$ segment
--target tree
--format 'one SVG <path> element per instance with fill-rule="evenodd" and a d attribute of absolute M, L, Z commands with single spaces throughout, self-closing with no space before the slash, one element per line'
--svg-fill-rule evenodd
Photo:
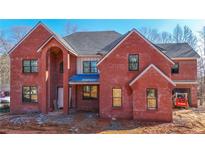
<path fill-rule="evenodd" d="M 6 38 L 5 31 L 0 31 L 0 54 L 4 53 L 9 51 L 12 45 L 10 41 Z"/>
<path fill-rule="evenodd" d="M 141 28 L 140 31 L 147 39 L 154 43 L 187 43 L 194 49 L 196 49 L 197 43 L 197 38 L 192 31 L 188 26 L 184 26 L 183 29 L 180 25 L 176 25 L 176 26 L 173 31 L 173 33 L 165 32 L 167 31 L 161 32 L 160 32 L 156 29 L 149 28 L 145 27 Z"/>
<path fill-rule="evenodd" d="M 173 39 L 175 43 L 182 43 L 183 41 L 183 31 L 180 25 L 178 23 L 177 26 L 174 28 L 173 33 Z"/>
<path fill-rule="evenodd" d="M 0 85 L 5 85 L 9 84 L 10 80 L 10 64 L 9 57 L 7 53 L 11 48 L 12 46 L 11 42 L 7 39 L 5 31 L 0 31 Z"/>
<path fill-rule="evenodd" d="M 173 38 L 171 33 L 166 32 L 162 32 L 160 36 L 160 43 L 172 43 L 173 42 Z"/>
<path fill-rule="evenodd" d="M 154 43 L 159 43 L 160 41 L 160 35 L 157 29 L 148 28 L 146 27 L 142 27 L 140 30 L 141 33 L 149 40 Z"/>
<path fill-rule="evenodd" d="M 193 33 L 191 29 L 187 26 L 184 26 L 183 33 L 183 42 L 184 42 L 188 43 L 191 47 L 192 45 L 192 48 L 196 49 L 197 42 L 197 38 Z"/>
<path fill-rule="evenodd" d="M 20 41 L 28 32 L 31 28 L 32 27 L 26 26 L 15 26 L 11 28 L 11 37 L 14 44 Z"/>
<path fill-rule="evenodd" d="M 201 106 L 203 102 L 205 97 L 205 27 L 203 27 L 203 28 L 200 32 L 199 30 L 198 46 L 197 50 L 198 52 L 201 56 L 198 60 L 198 77 L 199 89 L 198 93 L 200 100 L 200 102 Z"/>
<path fill-rule="evenodd" d="M 187 26 L 184 26 L 182 29 L 180 25 L 178 25 L 174 28 L 173 35 L 173 41 L 176 43 L 187 43 L 194 49 L 196 49 L 197 42 L 197 38 L 193 33 L 191 29 Z"/>
<path fill-rule="evenodd" d="M 78 31 L 78 26 L 77 25 L 73 25 L 68 21 L 67 23 L 66 21 L 65 28 L 65 33 L 64 31 L 65 35 L 64 33 L 65 37 L 67 35 L 69 35 L 77 31 Z"/>
<path fill-rule="evenodd" d="M 0 85 L 6 85 L 10 83 L 10 64 L 9 57 L 5 52 L 4 54 L 0 56 Z"/>

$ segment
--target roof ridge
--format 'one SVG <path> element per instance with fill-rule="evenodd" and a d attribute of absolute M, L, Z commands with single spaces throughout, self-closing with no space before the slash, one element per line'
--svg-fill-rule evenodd
<path fill-rule="evenodd" d="M 78 31 L 62 37 L 65 38 L 75 34 L 82 33 L 97 33 L 110 32 L 114 32 L 118 34 L 122 35 L 122 34 L 114 30 L 107 30 L 103 31 Z"/>

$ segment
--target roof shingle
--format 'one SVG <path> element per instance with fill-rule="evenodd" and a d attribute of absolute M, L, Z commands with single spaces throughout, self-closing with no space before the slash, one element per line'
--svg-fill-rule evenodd
<path fill-rule="evenodd" d="M 96 31 L 94 32 L 77 32 L 67 36 L 63 38 L 79 55 L 91 55 L 100 54 L 98 53 L 105 54 L 112 50 L 124 37 L 126 37 L 129 32 L 128 32 L 123 35 L 115 31 Z M 193 57 L 196 58 L 200 57 L 196 51 L 187 43 L 173 43 L 157 44 L 153 44 L 152 42 L 153 45 L 163 52 L 170 58 L 189 58 Z"/>

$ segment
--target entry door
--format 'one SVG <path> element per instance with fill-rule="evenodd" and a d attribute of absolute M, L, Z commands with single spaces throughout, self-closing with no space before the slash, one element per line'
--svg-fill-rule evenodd
<path fill-rule="evenodd" d="M 57 105 L 58 103 L 58 108 L 63 108 L 63 88 L 61 87 L 59 88 L 58 89 L 58 100 L 57 103 L 58 101 Z"/>

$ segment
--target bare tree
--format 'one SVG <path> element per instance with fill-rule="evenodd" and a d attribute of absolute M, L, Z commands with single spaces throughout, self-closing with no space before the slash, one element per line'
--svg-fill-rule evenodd
<path fill-rule="evenodd" d="M 180 25 L 178 23 L 177 26 L 174 28 L 173 33 L 173 38 L 175 43 L 182 43 L 183 41 L 183 31 Z"/>
<path fill-rule="evenodd" d="M 68 35 L 73 33 L 77 31 L 78 31 L 78 26 L 77 25 L 73 25 L 68 21 L 65 25 L 65 33 L 64 31 L 65 34 L 63 35 Z"/>
<path fill-rule="evenodd" d="M 0 31 L 0 54 L 3 53 L 8 52 L 10 49 L 12 45 L 10 41 L 6 38 L 5 31 Z"/>
<path fill-rule="evenodd" d="M 191 47 L 192 45 L 192 48 L 196 49 L 197 42 L 197 38 L 193 33 L 191 29 L 187 26 L 184 26 L 183 33 L 183 42 L 184 42 L 188 43 Z"/>
<path fill-rule="evenodd" d="M 7 34 L 3 31 L 0 31 L 0 85 L 5 85 L 9 84 L 10 80 L 10 75 L 9 70 L 10 72 L 10 66 L 9 57 L 7 53 L 10 49 L 12 45 L 10 41 L 7 38 L 5 34 Z"/>
<path fill-rule="evenodd" d="M 185 43 L 185 42 L 189 44 L 192 48 L 196 49 L 197 42 L 197 38 L 192 31 L 188 26 L 184 26 L 183 29 L 180 25 L 176 25 L 176 26 L 173 31 L 173 33 L 165 32 L 167 31 L 161 32 L 160 32 L 156 29 L 149 28 L 145 27 L 141 28 L 140 31 L 146 38 L 154 43 Z"/>
<path fill-rule="evenodd" d="M 161 39 L 160 38 L 160 43 L 172 43 L 173 42 L 173 38 L 171 33 L 166 32 L 162 32 L 160 37 Z"/>
<path fill-rule="evenodd" d="M 140 30 L 140 31 L 146 38 L 154 43 L 159 43 L 160 41 L 160 35 L 157 29 L 148 28 L 146 27 L 142 27 Z"/>
<path fill-rule="evenodd" d="M 12 27 L 11 30 L 11 37 L 13 42 L 16 43 L 20 41 L 28 32 L 31 28 L 32 27 L 26 26 L 14 26 L 16 27 Z"/>
<path fill-rule="evenodd" d="M 200 100 L 200 104 L 202 105 L 204 101 L 205 95 L 205 27 L 203 27 L 203 28 L 199 33 L 198 46 L 197 50 L 198 52 L 201 56 L 199 60 L 198 61 L 198 77 L 199 89 L 198 93 Z"/>
<path fill-rule="evenodd" d="M 5 52 L 4 54 L 0 56 L 0 85 L 6 85 L 10 83 L 10 64 L 9 57 Z"/>
<path fill-rule="evenodd" d="M 174 28 L 173 35 L 173 41 L 176 43 L 188 43 L 192 48 L 196 49 L 197 42 L 197 38 L 193 33 L 191 29 L 187 26 L 184 26 L 183 28 L 179 25 L 178 25 Z"/>

